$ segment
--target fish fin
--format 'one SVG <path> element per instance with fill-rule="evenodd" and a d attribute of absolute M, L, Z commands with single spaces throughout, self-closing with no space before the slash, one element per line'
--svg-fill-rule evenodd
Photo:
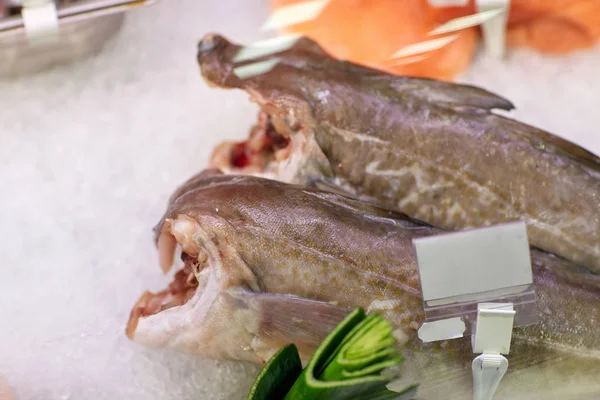
<path fill-rule="evenodd" d="M 308 189 L 304 192 L 318 198 L 335 204 L 346 209 L 366 215 L 397 219 L 400 218 L 409 217 L 397 212 L 377 206 L 373 200 L 356 196 L 346 189 L 331 182 L 326 178 L 317 178 L 312 180 L 310 186 L 319 191 L 315 191 Z"/>
<path fill-rule="evenodd" d="M 421 78 L 399 77 L 390 79 L 390 85 L 402 96 L 408 95 L 420 98 L 426 102 L 445 106 L 458 113 L 479 114 L 495 109 L 509 111 L 515 108 L 510 101 L 486 90 L 473 86 L 439 81 Z M 568 157 L 577 161 L 599 173 L 600 171 L 600 157 L 574 143 L 545 131 L 517 121 L 497 115 L 489 115 L 500 120 L 498 120 L 505 130 L 517 133 L 528 140 L 533 146 L 555 154 Z"/>
<path fill-rule="evenodd" d="M 283 294 L 259 293 L 246 291 L 230 292 L 231 296 L 243 303 L 252 311 L 249 315 L 255 315 L 258 319 L 256 338 L 252 345 L 254 351 L 266 360 L 280 348 L 289 343 L 293 343 L 297 346 L 302 359 L 308 359 L 321 342 L 351 310 L 326 302 L 318 301 L 291 295 Z"/>
<path fill-rule="evenodd" d="M 200 182 L 207 180 L 216 176 L 220 176 L 224 175 L 220 169 L 216 168 L 209 168 L 201 171 L 187 180 L 183 183 L 179 185 L 175 191 L 169 199 L 169 204 L 171 204 L 179 197 L 194 187 L 198 187 Z"/>
<path fill-rule="evenodd" d="M 500 128 L 505 130 L 514 132 L 525 138 L 532 146 L 550 153 L 570 158 L 599 173 L 600 171 L 600 157 L 578 145 L 565 139 L 529 125 L 521 123 L 517 121 L 499 116 L 493 116 L 500 119 Z"/>
<path fill-rule="evenodd" d="M 541 270 L 545 269 L 555 278 L 559 278 L 567 282 L 600 292 L 600 275 L 560 257 L 532 247 L 531 249 L 532 263 L 534 267 Z"/>
<path fill-rule="evenodd" d="M 334 68 L 349 74 L 356 75 L 359 79 L 372 80 L 379 82 L 385 82 L 399 94 L 403 96 L 407 94 L 423 98 L 426 102 L 443 103 L 453 106 L 469 106 L 487 110 L 498 109 L 509 111 L 515 108 L 509 100 L 483 89 L 475 86 L 453 83 L 431 79 L 390 75 L 372 68 L 339 60 L 335 64 L 323 63 L 322 67 L 330 69 Z M 308 52 L 313 55 L 313 65 L 318 65 L 318 58 L 325 61 L 333 57 L 315 42 L 307 37 L 302 37 L 288 52 L 292 55 L 299 53 L 306 57 Z"/>
<path fill-rule="evenodd" d="M 408 95 L 420 98 L 428 103 L 441 104 L 454 108 L 466 107 L 470 107 L 487 110 L 498 109 L 509 111 L 515 108 L 512 102 L 504 98 L 479 87 L 468 85 L 446 82 L 423 78 L 403 77 L 389 77 L 390 85 L 398 94 L 404 97 Z"/>
<path fill-rule="evenodd" d="M 324 57 L 332 57 L 332 55 L 323 48 L 314 40 L 306 36 L 302 36 L 294 45 L 292 49 L 298 51 L 305 53 L 311 53 L 314 55 Z M 289 51 L 292 53 L 294 51 Z"/>
<path fill-rule="evenodd" d="M 309 181 L 308 187 L 316 189 L 322 191 L 350 198 L 358 199 L 352 192 L 340 186 L 333 183 L 327 178 L 314 178 Z"/>
<path fill-rule="evenodd" d="M 298 63 L 298 55 L 304 58 L 300 65 L 305 65 L 305 58 L 310 58 L 312 68 L 319 68 L 336 69 L 341 72 L 355 76 L 359 79 L 372 80 L 379 82 L 385 82 L 399 94 L 405 96 L 408 91 L 411 96 L 420 97 L 427 102 L 444 103 L 453 106 L 466 106 L 489 110 L 498 109 L 509 111 L 515 108 L 511 101 L 476 86 L 453 83 L 425 78 L 398 76 L 383 73 L 379 70 L 337 59 L 335 63 L 328 62 L 334 57 L 317 43 L 308 37 L 301 37 L 292 47 L 278 54 L 281 63 L 294 66 Z"/>
<path fill-rule="evenodd" d="M 355 212 L 362 214 L 360 215 L 392 219 L 398 222 L 402 221 L 407 222 L 412 226 L 433 228 L 432 226 L 422 221 L 413 218 L 403 213 L 382 207 L 376 204 L 375 200 L 354 195 L 342 187 L 336 185 L 325 178 L 319 178 L 311 180 L 310 187 L 320 190 L 320 192 L 305 190 L 314 196 Z"/>

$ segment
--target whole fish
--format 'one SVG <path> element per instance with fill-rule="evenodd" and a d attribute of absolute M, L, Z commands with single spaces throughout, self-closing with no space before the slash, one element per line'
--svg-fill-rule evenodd
<path fill-rule="evenodd" d="M 477 87 L 391 75 L 332 58 L 312 41 L 303 38 L 287 50 L 244 63 L 277 61 L 271 70 L 242 79 L 236 73 L 237 64 L 232 61 L 242 48 L 217 35 L 207 35 L 199 44 L 198 59 L 202 74 L 208 83 L 222 87 L 245 89 L 262 110 L 258 122 L 247 142 L 222 144 L 213 153 L 211 166 L 232 173 L 254 173 L 292 183 L 334 188 L 360 199 L 404 213 L 437 227 L 450 230 L 478 227 L 519 220 L 526 220 L 532 245 L 561 256 L 596 273 L 600 273 L 600 158 L 567 141 L 531 126 L 494 114 L 493 109 L 510 110 L 514 106 L 508 101 Z"/>
<path fill-rule="evenodd" d="M 474 357 L 469 337 L 436 344 L 422 344 L 416 335 L 424 317 L 417 265 L 412 239 L 437 234 L 439 230 L 403 215 L 336 194 L 256 177 L 227 175 L 208 171 L 191 179 L 177 190 L 155 231 L 161 267 L 167 272 L 172 266 L 177 245 L 181 248 L 181 265 L 168 289 L 158 293 L 145 293 L 133 308 L 127 328 L 128 337 L 147 346 L 168 347 L 205 357 L 241 360 L 263 363 L 284 344 L 295 342 L 305 360 L 348 311 L 357 306 L 382 314 L 392 323 L 406 359 L 403 379 L 420 383 L 419 396 L 423 399 L 465 399 L 471 394 L 471 362 Z M 500 387 L 497 399 L 591 399 L 600 397 L 600 328 L 600 277 L 555 256 L 533 249 L 532 256 L 539 325 L 515 328 L 509 360 L 509 370 Z"/>

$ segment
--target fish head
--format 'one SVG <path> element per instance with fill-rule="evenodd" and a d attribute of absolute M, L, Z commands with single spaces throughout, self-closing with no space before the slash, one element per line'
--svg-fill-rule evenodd
<path fill-rule="evenodd" d="M 370 69 L 332 59 L 316 42 L 304 37 L 298 38 L 281 51 L 237 62 L 237 57 L 253 45 L 244 47 L 233 43 L 220 35 L 208 34 L 198 44 L 198 62 L 205 81 L 211 86 L 244 89 L 250 96 L 251 101 L 257 103 L 260 109 L 256 125 L 251 128 L 249 138 L 244 141 L 229 141 L 222 144 L 213 151 L 210 163 L 211 167 L 220 169 L 226 173 L 249 174 L 305 185 L 311 176 L 332 176 L 332 168 L 315 135 L 317 128 L 316 117 L 327 117 L 340 118 L 340 113 L 353 112 L 347 105 L 349 92 L 348 83 L 356 86 L 358 80 L 367 79 L 375 73 Z M 247 72 L 249 68 L 257 68 L 255 73 Z"/>
<path fill-rule="evenodd" d="M 185 182 L 171 197 L 167 211 L 155 229 L 155 236 L 161 269 L 167 274 L 176 266 L 177 271 L 167 289 L 155 293 L 145 292 L 131 310 L 126 333 L 131 340 L 150 347 L 166 347 L 207 358 L 242 360 L 263 363 L 279 348 L 289 342 L 296 343 L 302 355 L 306 358 L 348 310 L 330 303 L 300 296 L 314 284 L 314 279 L 304 272 L 298 272 L 299 278 L 294 279 L 289 273 L 294 266 L 301 267 L 305 255 L 273 244 L 274 242 L 306 238 L 306 224 L 293 227 L 297 219 L 293 217 L 285 221 L 290 209 L 303 202 L 300 189 L 289 191 L 280 183 L 252 177 L 224 175 L 214 171 L 207 171 Z M 314 203 L 297 214 L 307 220 L 318 219 L 321 211 Z M 308 237 L 316 251 L 320 250 L 319 241 Z M 180 253 L 181 263 L 174 262 Z"/>
<path fill-rule="evenodd" d="M 255 336 L 256 324 L 248 311 L 248 306 L 241 306 L 235 294 L 246 290 L 259 290 L 252 275 L 229 242 L 234 236 L 228 221 L 228 209 L 225 203 L 220 210 L 220 202 L 201 189 L 219 184 L 213 180 L 220 175 L 213 171 L 207 171 L 193 178 L 175 192 L 169 202 L 169 208 L 155 229 L 155 238 L 160 266 L 165 274 L 178 267 L 167 289 L 156 293 L 146 292 L 138 300 L 131 311 L 126 330 L 127 336 L 132 340 L 151 347 L 167 347 L 208 358 L 223 359 L 239 359 L 257 362 L 263 360 L 249 346 Z M 182 259 L 176 263 L 177 254 Z"/>
<path fill-rule="evenodd" d="M 290 342 L 295 343 L 303 356 L 308 356 L 349 310 L 358 305 L 368 309 L 374 305 L 392 313 L 395 307 L 407 307 L 410 311 L 399 313 L 397 322 L 407 333 L 422 316 L 419 287 L 412 241 L 413 237 L 435 232 L 431 227 L 420 225 L 396 213 L 338 195 L 251 176 L 226 175 L 209 171 L 192 178 L 175 192 L 164 216 L 155 229 L 160 265 L 165 273 L 173 269 L 175 255 L 181 253 L 181 261 L 169 288 L 157 293 L 145 293 L 133 308 L 126 332 L 133 341 L 153 347 L 168 347 L 209 358 L 220 358 L 264 362 L 273 351 Z M 365 249 L 378 248 L 375 255 Z"/>
<path fill-rule="evenodd" d="M 271 40 L 258 42 L 246 46 L 234 43 L 219 34 L 213 33 L 207 33 L 199 42 L 197 48 L 197 60 L 203 77 L 209 85 L 225 88 L 235 88 L 252 89 L 264 95 L 272 92 L 284 97 L 288 100 L 297 100 L 304 99 L 303 94 L 308 94 L 327 72 L 340 68 L 340 63 L 331 63 L 332 57 L 326 52 L 314 41 L 306 37 L 296 36 L 284 37 L 284 42 Z M 348 63 L 342 63 L 345 67 L 340 70 L 358 68 L 362 71 L 375 71 Z M 260 67 L 255 70 L 251 69 L 240 69 L 250 65 Z M 314 74 L 298 73 L 313 69 Z"/>

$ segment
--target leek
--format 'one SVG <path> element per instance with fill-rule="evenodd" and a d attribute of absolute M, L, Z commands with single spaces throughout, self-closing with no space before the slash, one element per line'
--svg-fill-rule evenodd
<path fill-rule="evenodd" d="M 367 316 L 361 308 L 357 308 L 344 319 L 319 346 L 304 370 L 289 367 L 290 362 L 297 366 L 299 362 L 298 352 L 294 345 L 288 345 L 278 352 L 262 370 L 247 400 L 258 400 L 266 398 L 277 400 L 323 399 L 330 400 L 364 399 L 369 400 L 406 399 L 412 398 L 416 391 L 416 386 L 409 386 L 401 392 L 390 391 L 386 385 L 396 377 L 380 374 L 384 369 L 398 365 L 404 360 L 396 349 L 391 325 L 377 314 Z M 257 397 L 256 385 L 267 387 L 271 395 L 266 397 Z M 290 381 L 295 382 L 290 388 Z M 289 356 L 293 361 L 287 360 Z"/>

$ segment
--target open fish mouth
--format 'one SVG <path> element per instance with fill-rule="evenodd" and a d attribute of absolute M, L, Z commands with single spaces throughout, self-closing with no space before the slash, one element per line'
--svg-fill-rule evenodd
<path fill-rule="evenodd" d="M 267 106 L 262 108 L 258 114 L 257 123 L 251 128 L 247 139 L 242 141 L 230 141 L 222 143 L 214 149 L 209 162 L 210 167 L 221 171 L 226 174 L 238 174 L 251 175 L 293 183 L 303 184 L 317 172 L 326 176 L 331 174 L 327 159 L 316 142 L 312 131 L 295 120 L 291 114 L 281 118 L 277 113 L 270 113 L 264 110 Z M 260 103 L 260 96 L 256 95 L 253 99 Z"/>
<path fill-rule="evenodd" d="M 200 286 L 195 274 L 191 272 L 186 262 L 186 265 L 175 274 L 173 281 L 169 284 L 168 288 L 157 293 L 145 292 L 135 304 L 131 312 L 126 331 L 128 337 L 133 340 L 139 319 L 151 316 L 168 309 L 186 304 L 194 295 L 198 291 L 202 291 L 205 285 Z"/>
<path fill-rule="evenodd" d="M 177 337 L 183 335 L 190 326 L 187 322 L 191 319 L 201 326 L 203 317 L 208 313 L 219 291 L 216 277 L 212 268 L 208 250 L 203 246 L 200 237 L 202 231 L 198 223 L 184 216 L 173 219 L 167 219 L 162 223 L 157 239 L 160 267 L 166 274 L 173 266 L 175 257 L 179 252 L 183 266 L 175 273 L 172 281 L 167 288 L 156 293 L 147 291 L 138 300 L 131 311 L 126 330 L 127 336 L 132 340 L 152 346 L 162 346 L 171 340 L 169 336 Z"/>
<path fill-rule="evenodd" d="M 210 161 L 212 167 L 224 170 L 233 173 L 237 172 L 242 173 L 262 172 L 267 171 L 275 173 L 277 169 L 277 165 L 284 160 L 288 159 L 293 149 L 298 147 L 296 143 L 292 142 L 289 133 L 282 129 L 277 130 L 273 123 L 273 119 L 266 112 L 262 111 L 258 115 L 258 120 L 256 125 L 252 128 L 248 139 L 240 142 L 225 142 L 218 146 L 214 151 Z"/>

